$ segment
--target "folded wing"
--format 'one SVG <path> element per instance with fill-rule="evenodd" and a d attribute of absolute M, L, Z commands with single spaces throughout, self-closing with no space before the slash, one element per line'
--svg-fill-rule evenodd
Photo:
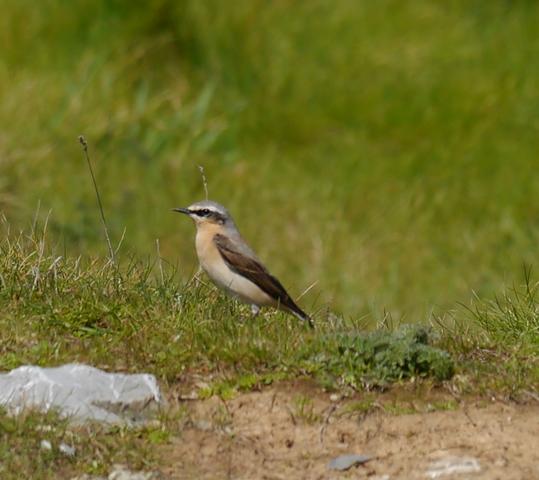
<path fill-rule="evenodd" d="M 256 259 L 242 253 L 236 248 L 231 240 L 220 234 L 216 234 L 213 240 L 220 254 L 228 267 L 236 273 L 246 278 L 255 284 L 268 295 L 283 307 L 289 310 L 301 319 L 307 320 L 312 327 L 311 318 L 301 310 L 294 302 L 278 279 L 271 275 L 265 267 Z"/>

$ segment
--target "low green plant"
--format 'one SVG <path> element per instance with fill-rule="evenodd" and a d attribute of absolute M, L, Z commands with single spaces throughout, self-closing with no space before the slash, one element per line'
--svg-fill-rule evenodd
<path fill-rule="evenodd" d="M 394 400 L 391 402 L 383 403 L 382 408 L 385 412 L 395 416 L 406 415 L 417 413 L 417 408 L 413 404 L 409 403 L 401 402 Z"/>
<path fill-rule="evenodd" d="M 378 407 L 375 397 L 371 396 L 367 396 L 367 397 L 357 400 L 349 402 L 345 405 L 339 413 L 341 415 L 355 415 L 353 414 L 365 415 L 372 411 L 374 408 Z"/>
<path fill-rule="evenodd" d="M 455 371 L 455 364 L 449 353 L 431 345 L 428 329 L 412 325 L 402 325 L 394 331 L 382 330 L 371 332 L 352 332 L 340 333 L 327 340 L 328 350 L 316 353 L 310 360 L 312 366 L 318 364 L 320 372 L 324 375 L 330 374 L 338 378 L 339 382 L 357 388 L 372 386 L 383 386 L 396 381 L 413 377 L 432 377 L 438 381 L 449 380 Z"/>
<path fill-rule="evenodd" d="M 294 422 L 300 422 L 311 425 L 320 422 L 322 418 L 320 414 L 315 411 L 313 400 L 309 397 L 305 395 L 299 395 L 294 398 L 292 409 L 291 407 L 290 412 Z"/>
<path fill-rule="evenodd" d="M 426 407 L 427 411 L 450 411 L 457 410 L 459 405 L 457 401 L 453 399 L 442 399 L 438 400 L 434 400 L 428 403 Z"/>

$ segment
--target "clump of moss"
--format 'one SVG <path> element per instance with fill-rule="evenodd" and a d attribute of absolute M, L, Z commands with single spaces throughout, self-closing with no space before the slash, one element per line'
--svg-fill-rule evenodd
<path fill-rule="evenodd" d="M 394 331 L 380 330 L 366 334 L 358 333 L 339 334 L 327 342 L 328 350 L 322 355 L 317 355 L 315 363 L 321 368 L 317 372 L 327 378 L 329 374 L 334 380 L 357 388 L 361 386 L 383 386 L 399 380 L 414 377 L 431 377 L 439 381 L 450 379 L 454 373 L 454 361 L 447 352 L 433 346 L 428 330 L 421 326 L 404 325 Z"/>

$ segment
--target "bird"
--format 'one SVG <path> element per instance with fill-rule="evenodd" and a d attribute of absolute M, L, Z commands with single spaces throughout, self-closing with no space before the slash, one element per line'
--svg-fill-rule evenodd
<path fill-rule="evenodd" d="M 271 274 L 242 237 L 231 215 L 223 205 L 210 200 L 204 200 L 192 204 L 184 208 L 173 208 L 172 210 L 189 216 L 194 222 L 196 227 L 195 246 L 200 265 L 212 281 L 229 295 L 251 306 L 252 313 L 255 317 L 263 306 L 271 306 L 285 311 L 306 322 L 310 327 L 315 328 L 312 320 L 294 301 L 278 279 Z"/>

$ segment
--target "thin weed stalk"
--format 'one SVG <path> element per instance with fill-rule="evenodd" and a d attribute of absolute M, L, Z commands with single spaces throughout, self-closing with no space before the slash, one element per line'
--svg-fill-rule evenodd
<path fill-rule="evenodd" d="M 208 187 L 208 183 L 205 174 L 204 168 L 202 165 L 198 165 L 198 168 L 200 172 L 202 179 L 205 195 L 205 200 L 208 200 L 209 198 Z"/>
<path fill-rule="evenodd" d="M 97 200 L 106 239 L 109 252 L 109 257 L 111 262 L 116 265 L 115 255 L 110 238 L 109 234 L 106 220 L 102 203 L 92 166 L 88 150 L 88 145 L 83 135 L 79 135 L 79 142 L 81 145 L 86 159 L 91 176 Z"/>

